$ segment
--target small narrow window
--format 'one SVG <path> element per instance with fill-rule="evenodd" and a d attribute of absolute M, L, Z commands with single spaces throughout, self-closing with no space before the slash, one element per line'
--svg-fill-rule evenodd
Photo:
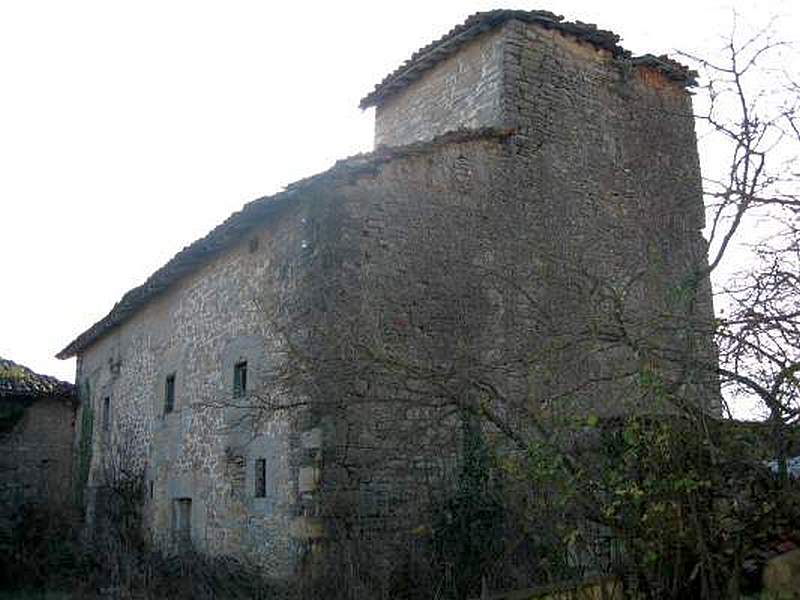
<path fill-rule="evenodd" d="M 235 364 L 234 368 L 233 389 L 233 394 L 234 398 L 240 398 L 245 396 L 247 391 L 247 361 L 242 361 Z"/>
<path fill-rule="evenodd" d="M 175 404 L 175 375 L 174 373 L 167 376 L 165 381 L 164 412 L 166 414 L 173 412 Z"/>
<path fill-rule="evenodd" d="M 106 396 L 103 401 L 102 422 L 102 430 L 107 433 L 110 429 L 111 416 L 110 413 L 111 409 L 110 402 L 110 397 Z"/>
<path fill-rule="evenodd" d="M 153 499 L 154 497 L 154 481 L 152 480 L 150 480 L 149 485 L 149 495 L 150 499 Z"/>
<path fill-rule="evenodd" d="M 191 512 L 192 500 L 189 498 L 179 498 L 174 500 L 173 511 L 173 532 L 174 538 L 179 548 L 183 550 L 188 548 L 191 543 Z"/>
<path fill-rule="evenodd" d="M 181 498 L 176 500 L 176 515 L 175 529 L 180 532 L 189 532 L 191 529 L 190 518 L 191 520 L 191 508 L 192 500 L 189 498 Z"/>
<path fill-rule="evenodd" d="M 263 459 L 256 459 L 255 464 L 255 498 L 262 498 L 266 497 L 266 460 L 262 458 Z"/>

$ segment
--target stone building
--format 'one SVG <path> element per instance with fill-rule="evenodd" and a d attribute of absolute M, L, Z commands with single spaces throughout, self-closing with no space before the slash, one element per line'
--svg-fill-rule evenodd
<path fill-rule="evenodd" d="M 328 171 L 289 186 L 283 193 L 250 202 L 203 238 L 189 245 L 57 355 L 78 357 L 76 378 L 85 411 L 93 411 L 91 489 L 101 487 L 123 458 L 144 480 L 146 529 L 154 545 L 168 549 L 190 544 L 206 553 L 243 555 L 256 559 L 272 574 L 290 574 L 322 540 L 362 539 L 362 548 L 386 548 L 425 528 L 425 510 L 447 495 L 461 464 L 463 443 L 477 412 L 488 419 L 487 434 L 529 435 L 533 413 L 615 414 L 658 402 L 639 386 L 641 369 L 682 381 L 696 395 L 714 384 L 684 365 L 714 362 L 707 329 L 713 315 L 707 277 L 700 175 L 689 92 L 694 73 L 664 57 L 629 55 L 613 33 L 544 12 L 503 10 L 477 14 L 416 53 L 364 98 L 361 107 L 376 107 L 375 151 L 338 162 Z"/>
<path fill-rule="evenodd" d="M 77 402 L 74 386 L 51 377 L 38 374 L 9 360 L 0 358 L 0 521 L 14 520 L 23 506 L 36 506 L 53 509 L 66 508 L 73 500 L 73 445 Z"/>

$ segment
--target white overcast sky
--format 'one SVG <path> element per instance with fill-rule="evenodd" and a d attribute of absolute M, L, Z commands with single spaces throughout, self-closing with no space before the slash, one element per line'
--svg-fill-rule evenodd
<path fill-rule="evenodd" d="M 497 8 L 545 9 L 615 31 L 633 53 L 670 53 L 676 48 L 709 54 L 730 29 L 732 6 L 751 24 L 777 14 L 776 26 L 786 38 L 799 37 L 800 17 L 789 0 L 734 1 L 690 0 L 624 2 L 576 0 L 504 3 L 476 0 L 291 2 L 174 0 L 0 0 L 0 356 L 67 380 L 74 380 L 74 360 L 58 361 L 52 355 L 108 312 L 117 300 L 180 250 L 252 199 L 277 192 L 289 182 L 328 168 L 335 160 L 372 148 L 373 113 L 358 110 L 358 100 L 416 49 L 439 37 L 475 11 Z"/>

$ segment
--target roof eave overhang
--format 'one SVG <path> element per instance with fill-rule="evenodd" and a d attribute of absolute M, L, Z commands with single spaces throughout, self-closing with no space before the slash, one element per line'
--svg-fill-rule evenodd
<path fill-rule="evenodd" d="M 545 11 L 499 10 L 473 14 L 462 24 L 457 26 L 438 40 L 420 49 L 398 68 L 387 76 L 368 94 L 360 101 L 359 108 L 364 109 L 381 105 L 385 100 L 407 87 L 468 42 L 497 27 L 513 20 L 536 24 L 546 29 L 556 29 L 609 52 L 615 57 L 630 61 L 635 66 L 646 66 L 656 68 L 672 81 L 685 87 L 696 85 L 697 74 L 683 65 L 664 56 L 657 57 L 650 54 L 632 57 L 630 52 L 618 44 L 620 37 L 611 31 L 600 29 L 594 24 L 564 21 L 563 16 Z"/>
<path fill-rule="evenodd" d="M 230 248 L 239 240 L 298 200 L 322 186 L 328 189 L 341 185 L 353 183 L 357 178 L 374 173 L 380 165 L 393 160 L 417 154 L 428 153 L 444 145 L 467 142 L 480 139 L 504 140 L 514 134 L 514 129 L 488 127 L 479 129 L 464 129 L 449 132 L 428 141 L 415 142 L 404 146 L 392 147 L 380 147 L 370 153 L 357 155 L 338 161 L 328 170 L 290 184 L 280 193 L 252 201 L 202 238 L 187 246 L 146 280 L 144 284 L 127 292 L 106 316 L 81 334 L 57 354 L 55 358 L 67 359 L 78 355 L 123 324 L 140 310 L 161 295 L 169 291 L 178 281 L 191 274 Z"/>

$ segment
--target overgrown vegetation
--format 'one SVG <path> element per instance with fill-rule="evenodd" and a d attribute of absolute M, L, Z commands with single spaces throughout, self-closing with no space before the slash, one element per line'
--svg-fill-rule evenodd
<path fill-rule="evenodd" d="M 94 412 L 89 402 L 86 402 L 82 408 L 81 413 L 80 427 L 78 431 L 78 442 L 75 484 L 75 498 L 76 506 L 84 506 L 85 500 L 84 494 L 88 484 L 92 457 L 94 425 Z M 89 383 L 85 383 L 80 396 L 85 399 L 91 398 L 89 387 Z"/>
<path fill-rule="evenodd" d="M 10 366 L 0 365 L 0 379 L 3 379 L 11 381 L 23 381 L 29 377 L 28 372 L 23 368 L 19 366 Z"/>
<path fill-rule="evenodd" d="M 475 590 L 479 589 L 487 567 L 504 555 L 504 541 L 508 527 L 501 473 L 493 466 L 493 457 L 481 432 L 480 422 L 469 412 L 462 415 L 463 439 L 463 460 L 456 490 L 443 506 L 433 507 L 434 520 L 431 538 L 431 556 L 434 575 L 444 582 L 443 596 L 465 597 Z"/>
<path fill-rule="evenodd" d="M 84 539 L 80 534 L 80 523 L 71 514 L 29 509 L 12 532 L 10 549 L 4 546 L 0 551 L 0 589 L 36 597 L 46 592 L 61 593 L 71 600 L 90 600 L 102 598 L 156 600 L 167 598 L 179 600 L 199 599 L 204 600 L 221 599 L 242 600 L 284 597 L 287 591 L 286 584 L 266 581 L 255 568 L 230 558 L 214 558 L 192 553 L 169 556 L 145 549 L 139 527 L 136 541 L 131 538 L 132 529 L 105 532 L 103 541 Z M 110 544 L 109 536 L 119 537 Z"/>
<path fill-rule="evenodd" d="M 562 535 L 552 540 L 554 553 L 561 547 L 571 548 L 572 554 L 561 566 L 564 576 L 602 572 L 622 578 L 630 595 L 641 598 L 712 598 L 737 597 L 738 591 L 758 589 L 764 549 L 779 540 L 798 539 L 800 532 L 796 525 L 800 516 L 800 488 L 795 484 L 784 486 L 765 468 L 762 454 L 756 450 L 761 431 L 733 431 L 727 424 L 709 423 L 703 432 L 682 417 L 632 417 L 603 421 L 575 433 L 588 439 L 579 471 L 571 471 L 551 449 L 534 445 L 523 463 L 528 467 L 516 479 L 555 493 L 529 506 L 529 520 L 554 518 Z M 586 498 L 590 492 L 591 511 L 582 510 L 578 496 Z"/>
<path fill-rule="evenodd" d="M 70 502 L 59 509 L 28 506 L 19 513 L 7 539 L 0 546 L 0 589 L 33 595 L 63 591 L 70 600 L 101 598 L 155 600 L 167 598 L 178 600 L 209 600 L 218 599 L 243 600 L 287 597 L 290 590 L 285 583 L 266 580 L 255 567 L 228 557 L 208 557 L 190 551 L 167 555 L 149 548 L 145 542 L 142 515 L 144 500 L 143 478 L 139 475 L 128 476 L 123 470 L 106 468 L 99 487 L 94 488 L 95 520 L 88 530 L 82 517 Z"/>

